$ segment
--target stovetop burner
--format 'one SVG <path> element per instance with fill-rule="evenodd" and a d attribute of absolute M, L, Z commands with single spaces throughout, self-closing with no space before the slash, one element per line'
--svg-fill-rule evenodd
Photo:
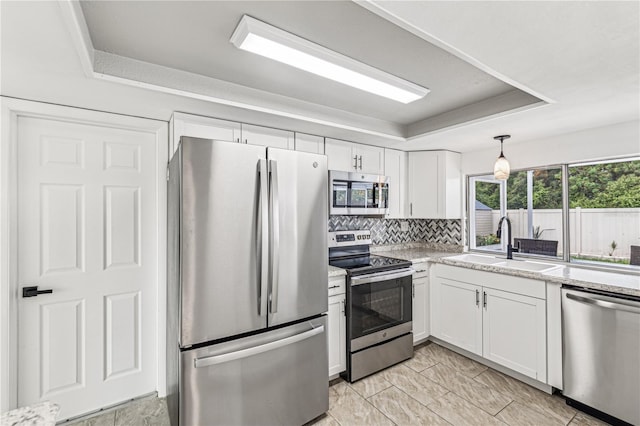
<path fill-rule="evenodd" d="M 367 274 L 411 267 L 412 262 L 373 254 L 370 253 L 369 248 L 372 242 L 370 231 L 364 230 L 358 230 L 354 231 L 341 231 L 329 232 L 329 265 L 340 268 L 345 269 L 349 276 Z"/>
<path fill-rule="evenodd" d="M 330 259 L 329 264 L 332 266 L 344 269 L 351 275 L 365 273 L 369 273 L 393 269 L 398 269 L 411 266 L 411 262 L 408 261 L 370 254 L 365 255 Z"/>

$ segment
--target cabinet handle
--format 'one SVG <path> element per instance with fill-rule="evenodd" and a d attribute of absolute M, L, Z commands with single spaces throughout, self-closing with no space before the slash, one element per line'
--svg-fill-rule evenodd
<path fill-rule="evenodd" d="M 345 300 L 342 300 L 342 313 L 346 316 L 345 304 Z"/>
<path fill-rule="evenodd" d="M 412 216 L 413 215 L 412 210 L 412 203 L 410 203 L 410 216 Z"/>
<path fill-rule="evenodd" d="M 241 142 L 239 136 L 237 139 L 236 137 L 236 142 L 239 143 Z"/>
<path fill-rule="evenodd" d="M 480 290 L 476 289 L 476 306 L 479 306 L 479 291 Z"/>
<path fill-rule="evenodd" d="M 333 285 L 335 286 L 330 286 L 329 289 L 339 288 L 341 286 L 339 285 Z"/>
<path fill-rule="evenodd" d="M 412 297 L 415 298 L 415 285 L 416 284 L 412 283 Z"/>
<path fill-rule="evenodd" d="M 356 154 L 354 157 L 354 169 L 358 170 L 356 169 L 358 169 L 357 163 L 357 160 L 358 158 Z"/>
<path fill-rule="evenodd" d="M 362 170 L 362 154 L 361 156 L 360 154 L 359 159 L 360 164 L 359 169 Z"/>
<path fill-rule="evenodd" d="M 248 143 L 248 139 L 245 139 L 244 142 L 246 145 Z"/>
<path fill-rule="evenodd" d="M 483 291 L 483 307 L 486 308 L 487 306 L 487 295 L 486 291 Z"/>

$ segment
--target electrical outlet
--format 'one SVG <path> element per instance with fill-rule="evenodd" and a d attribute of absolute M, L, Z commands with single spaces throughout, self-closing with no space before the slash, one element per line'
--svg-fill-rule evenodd
<path fill-rule="evenodd" d="M 401 232 L 408 232 L 409 230 L 409 222 L 407 221 L 401 221 L 400 224 Z"/>

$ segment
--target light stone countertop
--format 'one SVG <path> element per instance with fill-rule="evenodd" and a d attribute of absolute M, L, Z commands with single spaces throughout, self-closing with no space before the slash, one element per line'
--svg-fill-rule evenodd
<path fill-rule="evenodd" d="M 430 261 L 434 261 L 441 258 L 461 254 L 457 253 L 439 251 L 435 251 L 431 249 L 421 248 L 413 248 L 411 249 L 405 249 L 386 251 L 375 252 L 374 254 L 398 259 L 411 261 L 413 263 L 418 263 Z"/>
<path fill-rule="evenodd" d="M 544 272 L 527 271 L 493 265 L 482 264 L 452 259 L 450 257 L 462 254 L 459 252 L 445 251 L 451 249 L 445 245 L 439 246 L 413 244 L 405 246 L 372 247 L 372 253 L 383 256 L 412 261 L 412 263 L 429 262 L 437 263 L 508 275 L 534 279 L 562 285 L 568 285 L 640 297 L 640 274 L 629 274 L 590 269 L 551 262 L 540 262 L 558 265 L 557 268 Z M 338 276 L 346 274 L 344 270 L 329 266 L 329 276 Z"/>

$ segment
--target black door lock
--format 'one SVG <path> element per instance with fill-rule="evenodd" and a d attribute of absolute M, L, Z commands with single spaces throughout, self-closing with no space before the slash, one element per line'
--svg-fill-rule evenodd
<path fill-rule="evenodd" d="M 53 289 L 42 290 L 38 290 L 38 286 L 31 286 L 29 287 L 23 287 L 22 296 L 23 298 L 30 297 L 34 297 L 40 294 L 48 294 L 53 293 Z"/>

